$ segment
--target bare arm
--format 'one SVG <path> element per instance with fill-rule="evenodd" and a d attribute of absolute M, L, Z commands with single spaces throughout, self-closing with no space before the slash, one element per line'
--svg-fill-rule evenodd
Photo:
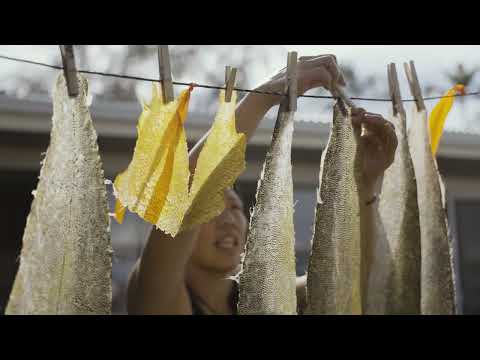
<path fill-rule="evenodd" d="M 153 228 L 141 257 L 135 266 L 130 276 L 128 294 L 128 313 L 133 314 L 191 314 L 191 306 L 186 287 L 185 281 L 187 264 L 194 248 L 198 232 L 191 232 L 179 234 L 175 239 L 154 228 Z M 329 55 L 324 56 L 300 58 L 298 65 L 298 89 L 300 95 L 312 88 L 322 86 L 329 87 L 334 81 L 344 86 L 344 81 L 337 68 L 335 58 Z M 280 96 L 252 93 L 248 93 L 238 104 L 236 110 L 236 119 L 237 131 L 243 133 L 250 139 L 260 122 L 271 107 L 277 105 L 280 101 Z M 281 71 L 274 77 L 257 88 L 261 91 L 275 92 L 282 93 L 285 81 L 285 72 Z M 208 132 L 198 142 L 191 151 L 189 155 L 191 173 L 193 174 L 198 156 L 208 136 Z"/>
<path fill-rule="evenodd" d="M 395 133 L 394 126 L 380 115 L 376 114 L 368 113 L 363 109 L 354 109 L 352 112 L 352 122 L 355 128 L 360 134 L 359 144 L 363 171 L 359 189 L 360 201 L 361 239 L 362 252 L 364 255 L 361 272 L 362 289 L 367 289 L 368 275 L 373 262 L 373 253 L 377 234 L 375 232 L 376 228 L 375 224 L 380 220 L 380 214 L 378 208 L 379 198 L 384 171 L 393 163 L 395 152 L 398 142 Z"/>
<path fill-rule="evenodd" d="M 378 197 L 380 191 L 378 183 L 376 184 L 368 184 L 360 191 L 360 211 L 361 233 L 361 251 L 363 255 L 362 259 L 364 260 L 361 267 L 361 287 L 365 292 L 368 287 L 368 276 L 371 270 L 371 267 L 373 263 L 374 250 L 377 239 L 375 231 L 375 223 L 379 220 Z M 363 299 L 367 299 L 364 295 Z"/>
<path fill-rule="evenodd" d="M 198 230 L 178 234 L 175 239 L 153 227 L 141 257 L 137 262 L 130 276 L 128 292 L 128 313 L 133 314 L 190 314 L 191 310 L 184 281 L 185 277 L 185 269 L 194 245 Z"/>
<path fill-rule="evenodd" d="M 330 88 L 334 84 L 346 85 L 344 79 L 337 66 L 336 60 L 333 55 L 323 55 L 319 56 L 300 57 L 298 64 L 298 96 L 313 88 L 322 87 Z M 248 93 L 239 103 L 236 109 L 236 128 L 239 133 L 244 133 L 248 141 L 252 137 L 260 122 L 268 111 L 274 106 L 279 104 L 281 100 L 281 96 L 266 94 Z M 286 73 L 284 69 L 255 89 L 259 91 L 273 93 L 283 93 Z M 198 142 L 191 151 L 191 165 L 193 167 L 204 143 L 209 134 L 207 132 Z"/>

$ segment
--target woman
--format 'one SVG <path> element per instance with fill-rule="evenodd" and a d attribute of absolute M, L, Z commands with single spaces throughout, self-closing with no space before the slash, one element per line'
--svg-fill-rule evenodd
<path fill-rule="evenodd" d="M 133 314 L 234 314 L 236 310 L 237 285 L 230 277 L 238 272 L 245 243 L 248 225 L 240 198 L 233 190 L 229 189 L 225 191 L 226 208 L 217 218 L 190 231 L 178 234 L 175 239 L 153 227 L 141 257 L 133 269 L 129 280 L 128 299 L 128 313 Z M 380 115 L 368 113 L 361 109 L 352 109 L 352 125 L 358 127 L 362 125 L 368 130 L 361 139 L 360 146 L 364 146 L 363 171 L 364 180 L 361 192 L 362 204 L 361 209 L 362 237 L 369 238 L 374 214 L 371 204 L 375 201 L 380 179 L 384 171 L 392 163 L 397 143 L 393 126 Z M 345 86 L 345 82 L 338 68 L 334 55 L 323 55 L 311 57 L 300 57 L 297 65 L 298 92 L 299 96 L 312 88 L 323 87 L 330 90 L 336 85 Z M 238 105 L 236 111 L 236 121 L 237 131 L 245 134 L 248 140 L 251 137 L 265 114 L 274 106 L 279 104 L 280 96 L 250 93 Z M 283 70 L 255 90 L 282 93 L 287 73 Z M 201 149 L 208 135 L 208 132 L 195 146 L 189 155 L 192 173 Z M 304 304 L 305 277 L 297 279 L 297 292 L 300 313 Z"/>

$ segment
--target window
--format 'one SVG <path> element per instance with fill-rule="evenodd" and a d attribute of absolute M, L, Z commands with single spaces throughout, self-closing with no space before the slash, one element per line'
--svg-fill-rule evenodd
<path fill-rule="evenodd" d="M 466 199 L 457 199 L 455 205 L 456 235 L 459 247 L 460 278 L 462 291 L 462 295 L 461 299 L 463 306 L 463 314 L 480 314 L 480 240 L 479 236 L 480 232 L 480 200 Z"/>

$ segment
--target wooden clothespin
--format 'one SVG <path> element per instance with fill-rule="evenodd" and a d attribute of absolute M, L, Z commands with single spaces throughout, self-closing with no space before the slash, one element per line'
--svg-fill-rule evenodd
<path fill-rule="evenodd" d="M 227 65 L 225 68 L 225 84 L 227 83 L 230 75 L 230 70 L 231 72 L 232 67 Z"/>
<path fill-rule="evenodd" d="M 225 88 L 226 86 L 225 93 L 225 102 L 230 102 L 235 83 L 237 69 L 229 66 L 226 66 L 225 73 Z"/>
<path fill-rule="evenodd" d="M 402 100 L 401 95 L 395 63 L 391 63 L 387 65 L 388 80 L 390 97 L 391 97 L 393 110 L 393 114 L 396 115 L 400 112 L 401 113 L 405 113 Z"/>
<path fill-rule="evenodd" d="M 414 63 L 412 60 L 408 63 L 410 64 L 404 63 L 404 67 L 408 82 L 410 87 L 411 93 L 415 100 L 417 105 L 417 109 L 420 111 L 426 109 L 423 98 Z"/>
<path fill-rule="evenodd" d="M 77 75 L 77 69 L 76 69 L 74 53 L 73 45 L 59 45 L 60 49 L 63 67 L 65 80 L 67 85 L 67 90 L 69 97 L 73 98 L 77 96 L 79 92 L 78 82 Z"/>
<path fill-rule="evenodd" d="M 174 100 L 174 95 L 170 62 L 169 52 L 168 45 L 158 45 L 158 51 L 159 71 L 162 90 L 162 94 L 164 103 L 166 104 Z"/>
<path fill-rule="evenodd" d="M 288 97 L 288 111 L 297 111 L 297 89 L 298 85 L 297 80 L 297 52 L 293 51 L 288 53 L 287 62 L 287 80 L 285 86 L 285 92 Z"/>

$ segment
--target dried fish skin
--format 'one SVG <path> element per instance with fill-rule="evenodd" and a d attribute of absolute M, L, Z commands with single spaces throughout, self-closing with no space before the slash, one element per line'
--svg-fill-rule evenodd
<path fill-rule="evenodd" d="M 87 105 L 88 87 L 87 80 L 78 74 L 79 95 L 72 99 L 68 97 L 65 80 L 62 73 L 56 79 L 53 95 L 54 108 L 50 143 L 40 173 L 39 181 L 25 229 L 19 267 L 5 314 L 111 314 L 111 262 L 112 250 L 110 241 L 107 196 L 101 160 L 98 153 L 97 137 Z"/>
<path fill-rule="evenodd" d="M 255 206 L 252 213 L 246 247 L 246 253 L 240 275 L 238 312 L 243 315 L 256 314 L 273 315 L 277 314 L 292 315 L 297 314 L 295 257 L 294 246 L 293 201 L 293 189 L 291 159 L 291 152 L 294 112 L 285 112 L 286 102 L 281 104 L 269 151 L 266 157 L 260 179 L 258 183 Z"/>
<path fill-rule="evenodd" d="M 184 123 L 187 115 L 191 89 L 183 91 L 178 98 L 164 105 L 160 87 L 156 84 L 152 88 L 152 99 L 150 104 L 144 106 L 138 122 L 138 136 L 132 159 L 127 169 L 116 177 L 114 184 L 117 200 L 115 216 L 117 221 L 121 222 L 126 208 L 135 213 L 148 222 L 155 225 L 173 236 L 178 232 L 184 215 L 188 207 L 188 180 L 190 176 L 188 165 L 188 151 Z"/>
<path fill-rule="evenodd" d="M 315 223 L 311 254 L 309 260 L 307 278 L 307 303 L 306 314 L 325 315 L 356 314 L 362 314 L 361 269 L 361 243 L 359 193 L 358 189 L 360 169 L 357 147 L 357 139 L 348 114 L 342 102 L 337 102 L 334 108 L 333 120 L 328 143 L 322 154 L 319 178 L 319 189 L 317 193 L 317 204 L 315 214 Z"/>
<path fill-rule="evenodd" d="M 232 186 L 237 178 L 245 169 L 246 136 L 242 133 L 237 133 L 236 128 L 235 114 L 237 98 L 237 93 L 233 90 L 230 102 L 225 102 L 225 91 L 221 90 L 219 96 L 219 107 L 206 141 L 199 155 L 193 180 L 189 195 L 189 207 L 182 223 L 182 230 L 187 230 L 196 225 L 205 223 L 222 213 L 225 208 L 224 193 L 225 189 Z"/>
<path fill-rule="evenodd" d="M 430 315 L 439 315 L 456 314 L 456 303 L 453 270 L 453 251 L 449 233 L 445 207 L 445 195 L 442 189 L 443 185 L 436 161 L 432 153 L 429 134 L 427 114 L 426 110 L 419 111 L 414 105 L 412 109 L 412 121 L 408 136 L 409 145 L 416 177 L 419 214 L 421 233 L 421 314 Z"/>
<path fill-rule="evenodd" d="M 437 152 L 439 146 L 443 131 L 447 116 L 453 105 L 457 93 L 464 95 L 465 94 L 464 85 L 460 84 L 456 84 L 453 88 L 449 89 L 439 101 L 432 110 L 430 115 L 429 122 L 429 132 L 431 143 L 431 148 L 433 156 L 435 156 Z"/>
<path fill-rule="evenodd" d="M 184 217 L 189 205 L 188 192 L 188 184 L 190 175 L 187 143 L 185 131 L 178 127 L 178 137 L 176 137 L 174 146 L 169 146 L 168 151 L 169 156 L 175 160 L 166 162 L 172 167 L 166 171 L 170 172 L 169 186 L 161 182 L 157 182 L 154 193 L 166 192 L 165 202 L 160 213 L 156 213 L 156 227 L 175 237 L 183 223 Z"/>
<path fill-rule="evenodd" d="M 224 90 L 219 93 L 219 107 L 205 144 L 200 152 L 190 190 L 189 185 L 190 174 L 187 141 L 184 126 L 188 108 L 190 89 L 183 92 L 176 101 L 164 105 L 160 88 L 154 87 L 151 105 L 145 107 L 139 119 L 137 142 L 132 160 L 127 170 L 117 176 L 114 184 L 118 200 L 116 206 L 116 219 L 122 221 L 126 207 L 174 238 L 181 231 L 187 230 L 196 225 L 205 223 L 221 213 L 225 207 L 224 198 L 224 189 L 230 187 L 245 168 L 245 150 L 246 144 L 245 135 L 237 133 L 235 121 L 236 93 L 232 93 L 231 101 L 226 104 Z"/>
<path fill-rule="evenodd" d="M 387 277 L 387 286 L 378 286 L 368 292 L 384 295 L 384 307 L 380 310 L 371 309 L 369 313 L 395 314 L 393 315 L 420 314 L 420 303 L 421 291 L 420 287 L 421 261 L 421 242 L 419 212 L 417 200 L 417 186 L 415 178 L 415 173 L 408 143 L 405 112 L 401 111 L 395 115 L 391 114 L 390 121 L 394 124 L 398 141 L 394 162 L 385 172 L 379 204 L 379 213 L 386 239 L 391 252 L 391 261 L 382 267 L 373 269 L 376 273 L 383 272 Z M 388 254 L 377 254 L 376 257 L 382 256 L 389 260 Z M 376 303 L 370 299 L 370 303 L 374 308 Z"/>

